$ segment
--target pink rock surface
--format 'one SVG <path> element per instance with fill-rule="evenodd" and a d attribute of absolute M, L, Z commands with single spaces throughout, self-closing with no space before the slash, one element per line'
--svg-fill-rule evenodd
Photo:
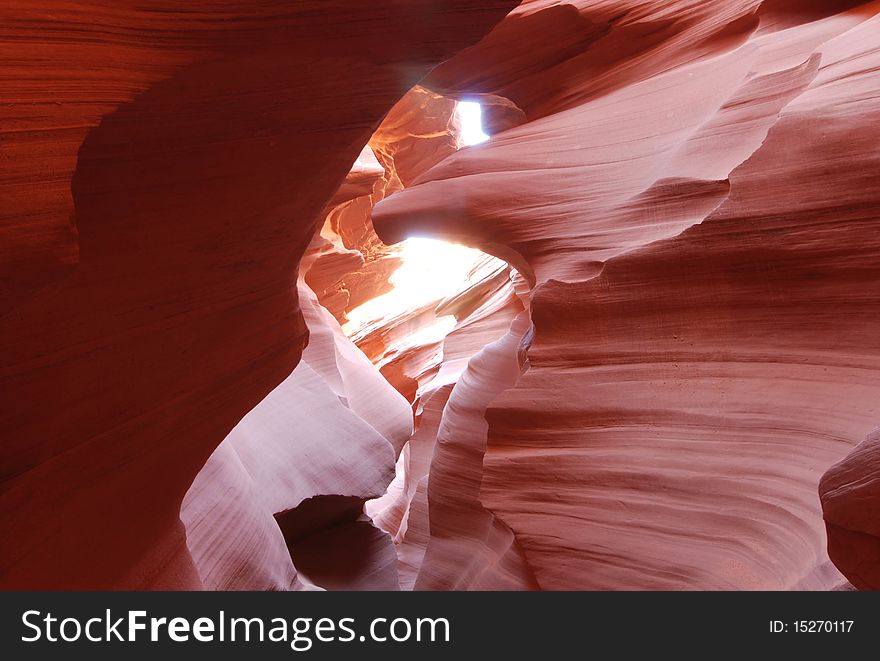
<path fill-rule="evenodd" d="M 581 34 L 559 16 L 573 9 L 528 3 L 481 43 L 433 72 L 446 88 L 508 95 L 531 120 L 447 159 L 375 209 L 373 219 L 379 235 L 390 242 L 415 231 L 462 240 L 508 260 L 535 284 L 529 307 L 536 328 L 525 374 L 488 406 L 489 431 L 478 502 L 512 533 L 539 587 L 546 589 L 828 589 L 845 582 L 828 562 L 816 493 L 819 476 L 877 424 L 878 369 L 876 240 L 865 236 L 864 225 L 876 219 L 878 143 L 870 126 L 877 122 L 877 3 L 838 15 L 833 10 L 799 13 L 789 5 L 732 2 L 703 7 L 689 3 L 642 3 L 605 31 L 592 32 L 612 3 L 584 4 Z M 573 48 L 562 63 L 536 49 L 484 71 L 455 63 L 503 50 L 525 21 L 540 21 Z M 438 586 L 452 586 L 464 576 L 451 558 L 467 547 L 467 538 L 448 539 L 446 552 L 431 556 L 434 522 L 421 574 Z M 436 454 L 429 479 L 429 510 L 446 506 L 446 498 L 430 496 L 442 469 Z M 538 99 L 518 84 L 528 70 L 544 85 Z M 653 37 L 621 52 L 622 34 L 646 34 L 653 24 Z M 597 70 L 581 72 L 589 53 Z"/>
<path fill-rule="evenodd" d="M 819 489 L 828 536 L 828 552 L 832 560 L 856 588 L 867 590 L 880 590 L 880 430 L 875 430 L 847 456 L 828 470 L 820 481 Z"/>
<path fill-rule="evenodd" d="M 488 405 L 503 390 L 514 385 L 522 370 L 526 347 L 531 335 L 531 325 L 527 314 L 519 313 L 505 336 L 488 345 L 470 360 L 451 393 L 437 435 L 437 445 L 431 467 L 428 495 L 431 535 L 416 585 L 416 589 L 535 589 L 537 583 L 511 529 L 483 505 L 480 496 L 483 455 L 486 449 L 487 424 L 484 416 Z"/>
<path fill-rule="evenodd" d="M 485 407 L 501 388 L 498 384 L 511 385 L 520 371 L 515 345 L 530 324 L 525 314 L 512 329 L 513 321 L 523 309 L 514 283 L 506 269 L 474 282 L 467 290 L 436 307 L 438 313 L 455 314 L 459 320 L 454 330 L 442 340 L 440 349 L 441 363 L 438 368 L 418 374 L 423 381 L 416 392 L 417 430 L 407 444 L 398 464 L 395 482 L 383 497 L 368 503 L 367 512 L 378 526 L 394 535 L 400 561 L 401 587 L 405 589 L 438 589 L 421 577 L 426 571 L 428 544 L 446 525 L 452 529 L 444 536 L 460 546 L 470 535 L 480 540 L 465 551 L 440 561 L 456 564 L 459 572 L 470 564 L 480 568 L 467 572 L 456 588 L 479 587 L 481 582 L 471 574 L 487 571 L 494 576 L 496 570 L 485 567 L 494 564 L 509 550 L 514 559 L 502 558 L 509 564 L 516 564 L 516 549 L 493 549 L 489 554 L 472 555 L 475 546 L 478 550 L 486 534 L 486 512 L 475 503 L 479 482 L 472 483 L 475 461 L 477 478 L 485 444 Z M 512 569 L 504 567 L 497 570 L 502 576 L 507 570 L 517 574 L 510 586 L 529 585 L 528 571 L 520 564 Z M 510 532 L 499 526 L 491 533 L 500 539 L 501 547 L 515 547 Z M 475 517 L 460 521 L 461 501 L 478 511 Z M 472 383 L 474 370 L 480 370 L 481 376 L 495 381 Z M 497 374 L 480 361 L 508 367 Z M 502 348 L 495 348 L 493 343 L 509 336 L 513 338 L 505 342 Z M 511 354 L 506 362 L 495 354 Z M 465 423 L 461 421 L 461 407 L 466 409 Z M 448 432 L 450 425 L 456 425 L 456 433 Z M 453 449 L 442 447 L 447 441 Z"/>
<path fill-rule="evenodd" d="M 878 405 L 880 366 L 877 211 L 880 207 L 880 3 L 851 0 L 525 0 L 513 0 L 234 2 L 170 2 L 39 0 L 6 2 L 0 10 L 0 282 L 0 468 L 0 528 L 0 587 L 7 589 L 625 589 L 880 589 Z M 402 254 L 393 244 L 411 236 L 433 236 L 472 245 L 510 264 L 483 260 L 455 294 L 434 296 L 368 322 L 347 337 L 341 328 L 354 308 L 387 291 Z M 461 149 L 456 99 L 481 100 L 489 142 Z"/>
<path fill-rule="evenodd" d="M 275 516 L 294 509 L 309 499 L 326 496 L 354 498 L 359 503 L 382 494 L 393 477 L 396 456 L 412 432 L 412 412 L 407 402 L 398 394 L 341 331 L 335 319 L 318 304 L 314 295 L 301 283 L 299 295 L 311 340 L 294 372 L 243 418 L 209 459 L 184 500 L 180 515 L 187 529 L 187 543 L 205 586 L 214 589 L 288 589 L 302 587 Z M 337 523 L 331 514 L 323 526 L 320 516 L 313 526 L 317 531 Z M 317 556 L 317 541 L 308 540 Z M 398 587 L 396 580 L 385 587 Z"/>

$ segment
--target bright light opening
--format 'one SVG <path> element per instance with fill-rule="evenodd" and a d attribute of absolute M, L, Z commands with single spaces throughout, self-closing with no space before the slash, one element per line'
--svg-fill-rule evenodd
<path fill-rule="evenodd" d="M 480 103 L 469 101 L 463 101 L 457 103 L 456 112 L 460 127 L 460 140 L 463 145 L 468 146 L 478 144 L 486 141 L 491 137 L 484 132 L 482 122 L 482 107 Z"/>
<path fill-rule="evenodd" d="M 466 289 L 471 280 L 487 276 L 488 272 L 507 267 L 506 263 L 470 247 L 427 238 L 411 238 L 399 243 L 399 255 L 404 263 L 388 278 L 394 288 L 386 294 L 377 297 L 348 312 L 348 321 L 342 328 L 348 336 L 356 336 L 369 329 L 377 322 L 387 320 L 455 295 Z M 435 324 L 410 338 L 410 343 L 417 344 L 438 341 L 451 331 L 457 321 L 451 316 L 441 316 Z"/>
<path fill-rule="evenodd" d="M 396 246 L 402 264 L 389 279 L 392 290 L 365 303 L 347 313 L 348 321 L 343 327 L 344 332 L 355 339 L 368 333 L 378 324 L 460 293 L 466 289 L 469 283 L 507 266 L 504 262 L 475 249 L 465 246 L 427 238 L 409 238 Z M 472 101 L 459 101 L 455 108 L 459 148 L 485 142 L 491 137 L 482 130 L 482 104 Z M 409 343 L 416 345 L 442 340 L 457 323 L 452 315 L 438 317 L 435 323 L 409 336 Z"/>

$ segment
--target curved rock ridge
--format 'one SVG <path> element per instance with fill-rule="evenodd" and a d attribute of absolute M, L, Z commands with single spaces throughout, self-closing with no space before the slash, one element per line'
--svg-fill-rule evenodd
<path fill-rule="evenodd" d="M 828 537 L 828 552 L 831 559 L 856 588 L 864 590 L 880 590 L 880 511 L 880 429 L 874 431 L 846 457 L 826 471 L 819 484 L 819 490 Z"/>
<path fill-rule="evenodd" d="M 427 590 L 880 590 L 880 355 L 878 270 L 880 205 L 880 0 L 447 0 L 195 1 L 184 10 L 173 0 L 15 0 L 0 7 L 0 430 L 0 529 L 0 589 Z M 424 292 L 401 308 L 366 317 L 399 282 L 411 236 L 442 239 L 486 252 L 457 289 Z M 463 149 L 456 103 L 479 100 L 489 141 Z"/>
<path fill-rule="evenodd" d="M 378 235 L 389 243 L 414 233 L 462 241 L 506 259 L 535 284 L 529 307 L 536 328 L 525 374 L 487 406 L 488 438 L 476 502 L 513 535 L 525 566 L 543 589 L 828 589 L 847 585 L 828 559 L 816 492 L 819 476 L 877 425 L 878 355 L 877 243 L 864 229 L 877 219 L 877 74 L 880 54 L 879 3 L 811 5 L 802 12 L 785 2 L 665 3 L 527 3 L 480 43 L 435 70 L 428 82 L 445 93 L 490 93 L 510 99 L 530 120 L 443 161 L 373 210 Z M 450 522 L 457 534 L 441 533 L 434 513 L 448 508 L 449 491 L 434 492 L 444 466 L 435 450 L 427 490 L 431 526 L 417 587 L 468 585 L 459 559 L 492 549 L 484 529 L 468 532 L 465 513 Z M 873 546 L 840 543 L 832 556 L 839 567 L 867 569 Z M 522 48 L 522 37 L 541 24 L 541 44 L 558 37 L 565 52 Z M 503 588 L 509 581 L 496 575 L 481 586 Z M 495 64 L 481 69 L 470 64 L 487 59 Z"/>
<path fill-rule="evenodd" d="M 499 393 L 514 385 L 522 370 L 526 347 L 531 338 L 531 324 L 527 313 L 519 312 L 503 337 L 488 345 L 471 359 L 452 390 L 437 432 L 427 495 L 431 534 L 415 589 L 534 589 L 538 587 L 535 577 L 511 529 L 484 506 L 480 496 L 483 455 L 486 449 L 486 409 Z"/>
<path fill-rule="evenodd" d="M 0 526 L 14 543 L 0 551 L 0 585 L 6 588 L 99 588 L 200 587 L 202 583 L 185 545 L 178 510 L 195 476 L 229 431 L 296 367 L 307 337 L 294 286 L 298 264 L 322 220 L 328 202 L 384 115 L 432 67 L 480 38 L 517 3 L 511 0 L 447 0 L 429 3 L 347 0 L 243 3 L 223 0 L 190 3 L 184 13 L 175 2 L 42 0 L 5 3 L 0 11 L 3 91 L 0 227 L 4 248 L 0 426 L 3 430 Z"/>
<path fill-rule="evenodd" d="M 384 496 L 368 502 L 366 510 L 380 528 L 395 537 L 394 571 L 402 589 L 413 589 L 426 547 L 428 520 L 426 493 L 428 469 L 440 416 L 452 387 L 471 355 L 507 329 L 512 317 L 494 314 L 500 309 L 516 305 L 509 267 L 493 258 L 486 257 L 476 262 L 461 291 L 446 299 L 426 299 L 407 309 L 392 308 L 364 324 L 359 310 L 356 323 L 349 320 L 350 333 L 360 349 L 379 367 L 386 380 L 415 405 L 416 434 L 409 438 L 397 463 L 397 477 Z M 389 275 L 387 266 L 399 266 L 398 255 L 405 255 L 395 246 L 385 247 L 373 231 L 369 213 L 375 203 L 404 188 L 415 177 L 459 148 L 456 102 L 416 86 L 394 107 L 372 138 L 330 205 L 335 205 L 301 265 L 308 283 L 327 283 L 318 298 L 342 322 L 358 302 L 384 295 L 388 285 L 374 282 Z M 307 558 L 333 558 L 332 549 L 316 547 Z M 290 545 L 294 561 L 309 562 L 300 555 L 302 544 Z M 388 583 L 374 586 L 388 590 Z M 342 586 L 338 581 L 331 583 L 335 589 Z M 337 557 L 342 564 L 353 564 Z"/>
<path fill-rule="evenodd" d="M 282 533 L 274 517 L 297 508 L 306 500 L 327 496 L 349 497 L 361 503 L 382 494 L 393 476 L 396 456 L 412 433 L 412 413 L 408 404 L 381 376 L 364 355 L 342 333 L 337 322 L 317 302 L 315 295 L 301 282 L 299 296 L 310 333 L 310 342 L 294 372 L 242 419 L 208 460 L 184 500 L 180 515 L 187 529 L 187 543 L 204 585 L 212 589 L 290 589 L 304 587 L 298 578 Z M 333 511 L 322 526 L 320 516 L 311 524 L 316 532 L 337 526 Z M 298 545 L 317 543 L 306 535 L 297 535 Z M 377 587 L 397 589 L 396 582 Z"/>
<path fill-rule="evenodd" d="M 180 515 L 187 528 L 187 542 L 204 584 L 213 589 L 396 589 L 413 586 L 399 566 L 391 538 L 359 516 L 365 502 L 384 493 L 394 473 L 395 460 L 406 443 L 406 452 L 399 460 L 410 466 L 428 426 L 422 413 L 418 432 L 413 439 L 413 414 L 409 405 L 343 332 L 337 320 L 346 310 L 330 311 L 351 278 L 365 275 L 372 259 L 396 265 L 394 247 L 380 245 L 369 221 L 369 209 L 378 200 L 401 188 L 414 170 L 441 159 L 457 148 L 453 102 L 416 86 L 391 111 L 360 155 L 328 205 L 328 217 L 302 261 L 298 295 L 309 332 L 309 344 L 294 372 L 243 418 L 210 458 L 185 498 Z M 498 306 L 482 304 L 491 290 L 510 282 L 506 271 L 487 261 L 474 275 L 474 285 L 455 300 L 439 306 L 437 300 L 422 304 L 427 325 L 433 324 L 438 315 L 466 312 L 471 325 Z M 381 294 L 384 288 L 369 289 L 361 278 L 357 295 Z M 307 284 L 324 283 L 323 296 L 314 294 Z M 350 308 L 355 305 L 349 296 L 341 305 Z M 394 324 L 384 319 L 377 323 L 386 329 Z"/>
<path fill-rule="evenodd" d="M 512 281 L 506 268 L 482 280 L 478 280 L 462 293 L 437 306 L 436 311 L 455 315 L 459 318 L 454 329 L 435 347 L 436 362 L 428 366 L 411 358 L 422 353 L 415 349 L 402 355 L 403 366 L 418 368 L 410 378 L 418 386 L 414 391 L 417 430 L 407 444 L 397 466 L 397 476 L 385 496 L 367 503 L 367 512 L 378 526 L 394 536 L 400 562 L 401 588 L 410 589 L 418 586 L 417 580 L 422 569 L 429 537 L 429 528 L 434 531 L 433 504 L 429 507 L 428 494 L 434 487 L 429 478 L 434 473 L 447 416 L 458 400 L 475 396 L 477 408 L 481 397 L 473 392 L 457 393 L 468 386 L 460 383 L 472 369 L 471 363 L 492 350 L 493 344 L 507 337 L 521 338 L 527 319 L 518 292 L 516 276 Z M 463 497 L 453 489 L 447 495 L 453 502 Z M 511 326 L 518 314 L 525 320 L 511 331 Z M 476 437 L 483 426 L 476 415 Z M 502 349 L 495 349 L 492 360 L 500 363 L 503 359 L 494 357 Z M 512 339 L 503 344 L 509 353 Z M 512 536 L 507 531 L 507 543 L 512 546 Z M 455 470 L 465 470 L 463 463 L 455 466 Z M 517 375 L 520 366 L 513 357 Z"/>
<path fill-rule="evenodd" d="M 674 235 L 701 221 L 728 196 L 728 173 L 760 145 L 777 112 L 816 75 L 817 56 L 785 72 L 745 79 L 757 55 L 756 48 L 742 47 L 716 58 L 649 79 L 582 106 L 522 125 L 497 136 L 490 145 L 457 153 L 418 179 L 418 186 L 402 192 L 378 206 L 372 218 L 382 239 L 396 241 L 402 233 L 441 231 L 491 252 L 497 246 L 504 246 L 499 255 L 536 280 L 556 279 L 579 280 L 595 274 L 606 259 L 651 242 Z M 524 222 L 530 214 L 540 214 L 545 221 L 539 224 Z M 662 118 L 662 131 L 645 117 L 647 107 L 652 118 Z M 643 209 L 650 209 L 653 215 L 647 223 Z M 438 199 L 446 200 L 443 205 L 431 206 Z M 706 149 L 713 142 L 718 152 Z"/>

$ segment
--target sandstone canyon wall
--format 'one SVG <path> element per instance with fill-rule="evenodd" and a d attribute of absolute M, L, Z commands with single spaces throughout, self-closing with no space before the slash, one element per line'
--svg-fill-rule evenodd
<path fill-rule="evenodd" d="M 878 434 L 880 385 L 880 135 L 880 2 L 773 0 L 507 0 L 256 2 L 209 0 L 180 11 L 178 2 L 7 2 L 0 10 L 0 171 L 2 451 L 0 584 L 3 588 L 330 589 L 880 589 Z M 488 253 L 457 292 L 349 328 L 357 307 L 388 291 L 402 255 L 393 245 L 412 235 L 462 242 Z M 458 99 L 480 100 L 490 141 L 462 149 L 455 111 Z"/>
<path fill-rule="evenodd" d="M 0 512 L 5 539 L 0 566 L 3 586 L 36 588 L 195 587 L 203 585 L 185 545 L 178 509 L 197 472 L 231 429 L 295 368 L 308 338 L 294 288 L 298 263 L 323 217 L 319 215 L 384 115 L 432 66 L 479 39 L 516 3 L 512 1 L 403 3 L 392 0 L 299 2 L 211 0 L 181 7 L 179 2 L 61 1 L 5 2 L 0 12 L 2 37 L 3 261 L 2 376 L 3 479 Z"/>
<path fill-rule="evenodd" d="M 425 85 L 450 92 L 502 96 L 520 107 L 528 120 L 448 159 L 378 206 L 372 218 L 381 237 L 390 242 L 414 231 L 466 241 L 507 259 L 531 280 L 530 310 L 535 334 L 528 351 L 528 371 L 488 405 L 488 430 L 469 441 L 471 452 L 485 452 L 473 502 L 511 531 L 538 586 L 547 589 L 829 589 L 847 584 L 828 561 L 816 488 L 821 474 L 877 425 L 878 366 L 878 245 L 873 232 L 878 209 L 877 141 L 880 5 L 815 5 L 807 11 L 793 3 L 585 3 L 526 3 L 478 45 L 434 70 Z M 496 563 L 485 527 L 449 507 L 463 488 L 448 451 L 435 452 L 427 506 L 431 532 L 417 585 L 427 588 L 487 586 L 479 580 Z M 825 498 L 834 562 L 860 587 L 876 586 L 876 527 L 864 505 L 872 488 L 866 485 Z M 877 475 L 865 449 L 837 471 L 842 476 Z M 474 562 L 474 546 L 488 551 L 473 580 L 459 569 Z M 452 428 L 462 414 L 449 407 L 443 420 Z M 489 587 L 509 585 L 499 577 Z"/>

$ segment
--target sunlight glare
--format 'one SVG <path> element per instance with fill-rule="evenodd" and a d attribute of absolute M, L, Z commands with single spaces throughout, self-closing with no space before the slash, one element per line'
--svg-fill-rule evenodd
<path fill-rule="evenodd" d="M 427 238 L 411 238 L 401 242 L 399 255 L 404 263 L 388 278 L 394 289 L 363 304 L 347 313 L 348 321 L 343 327 L 344 332 L 351 336 L 374 321 L 389 318 L 456 294 L 463 290 L 473 269 L 487 257 L 483 252 L 466 246 Z M 450 322 L 454 325 L 454 318 L 441 318 L 437 333 L 442 338 L 451 329 L 447 327 Z"/>
<path fill-rule="evenodd" d="M 480 103 L 471 101 L 462 101 L 457 103 L 456 109 L 456 113 L 458 117 L 461 131 L 460 136 L 461 143 L 466 146 L 478 144 L 489 140 L 490 136 L 484 132 L 482 124 L 482 107 Z"/>
<path fill-rule="evenodd" d="M 369 327 L 376 322 L 389 319 L 456 294 L 464 290 L 473 271 L 482 262 L 495 269 L 507 265 L 493 258 L 487 263 L 488 256 L 478 250 L 465 246 L 432 239 L 415 237 L 406 240 L 397 245 L 397 253 L 403 263 L 388 280 L 394 288 L 389 292 L 370 300 L 347 313 L 348 321 L 342 328 L 350 338 L 369 331 Z M 458 136 L 459 147 L 483 143 L 491 137 L 482 130 L 482 104 L 474 101 L 459 101 L 455 109 L 460 132 Z M 437 319 L 436 323 L 419 331 L 409 339 L 414 343 L 427 343 L 441 340 L 456 324 L 454 317 L 445 316 Z"/>

